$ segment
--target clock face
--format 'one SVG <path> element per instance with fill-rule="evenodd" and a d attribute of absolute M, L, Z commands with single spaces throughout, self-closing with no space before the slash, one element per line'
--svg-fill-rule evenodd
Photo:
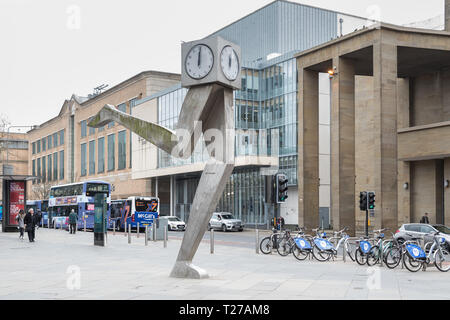
<path fill-rule="evenodd" d="M 225 76 L 229 81 L 233 81 L 236 80 L 239 75 L 240 66 L 239 63 L 238 57 L 234 49 L 230 46 L 225 46 L 222 51 L 221 56 L 221 67 L 223 72 Z"/>
<path fill-rule="evenodd" d="M 201 44 L 195 46 L 191 49 L 186 57 L 185 66 L 186 71 L 189 76 L 194 79 L 201 79 L 205 77 L 209 74 L 213 67 L 214 63 L 214 56 L 212 50 L 208 46 Z"/>

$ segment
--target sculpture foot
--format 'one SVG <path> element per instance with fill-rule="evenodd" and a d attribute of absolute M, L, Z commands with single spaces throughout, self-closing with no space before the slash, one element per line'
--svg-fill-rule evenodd
<path fill-rule="evenodd" d="M 206 271 L 194 265 L 190 262 L 186 261 L 179 261 L 181 262 L 176 262 L 176 263 L 170 275 L 170 277 L 175 278 L 194 279 L 198 280 L 202 279 L 206 279 L 210 278 Z"/>

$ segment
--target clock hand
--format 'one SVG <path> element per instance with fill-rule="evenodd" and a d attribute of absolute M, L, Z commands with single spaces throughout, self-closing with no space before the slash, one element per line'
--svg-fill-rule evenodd
<path fill-rule="evenodd" d="M 198 67 L 200 67 L 201 63 L 201 47 L 199 47 L 198 63 Z"/>
<path fill-rule="evenodd" d="M 232 61 L 232 57 L 230 53 L 229 60 L 229 66 L 231 69 Z"/>

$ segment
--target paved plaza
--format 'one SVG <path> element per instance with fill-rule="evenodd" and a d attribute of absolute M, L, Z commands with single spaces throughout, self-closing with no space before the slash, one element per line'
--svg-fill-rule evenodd
<path fill-rule="evenodd" d="M 359 266 L 355 263 L 339 261 L 324 263 L 312 261 L 299 262 L 292 256 L 284 258 L 276 254 L 267 256 L 256 254 L 255 249 L 248 246 L 238 247 L 232 239 L 243 235 L 228 234 L 230 241 L 216 240 L 215 255 L 210 255 L 210 246 L 207 239 L 202 243 L 193 263 L 208 271 L 212 278 L 205 280 L 184 280 L 169 278 L 169 274 L 176 259 L 181 242 L 179 237 L 171 236 L 166 249 L 161 242 L 150 242 L 146 248 L 143 235 L 138 239 L 133 235 L 131 245 L 123 234 L 109 235 L 107 247 L 93 247 L 93 234 L 80 232 L 72 236 L 67 231 L 39 229 L 35 243 L 18 240 L 18 234 L 0 233 L 0 300 L 17 299 L 101 299 L 126 300 L 130 299 L 167 300 L 247 300 L 365 299 L 450 299 L 450 274 L 441 273 L 435 267 L 414 275 L 405 269 L 389 270 L 385 268 L 372 269 Z"/>

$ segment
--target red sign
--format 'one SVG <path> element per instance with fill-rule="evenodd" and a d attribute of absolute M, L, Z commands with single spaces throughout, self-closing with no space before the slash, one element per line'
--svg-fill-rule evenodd
<path fill-rule="evenodd" d="M 10 200 L 9 204 L 10 208 L 9 220 L 9 224 L 14 226 L 18 224 L 16 220 L 16 216 L 18 215 L 20 210 L 25 210 L 25 182 L 21 181 L 22 182 L 10 182 L 10 196 L 9 200 Z"/>

